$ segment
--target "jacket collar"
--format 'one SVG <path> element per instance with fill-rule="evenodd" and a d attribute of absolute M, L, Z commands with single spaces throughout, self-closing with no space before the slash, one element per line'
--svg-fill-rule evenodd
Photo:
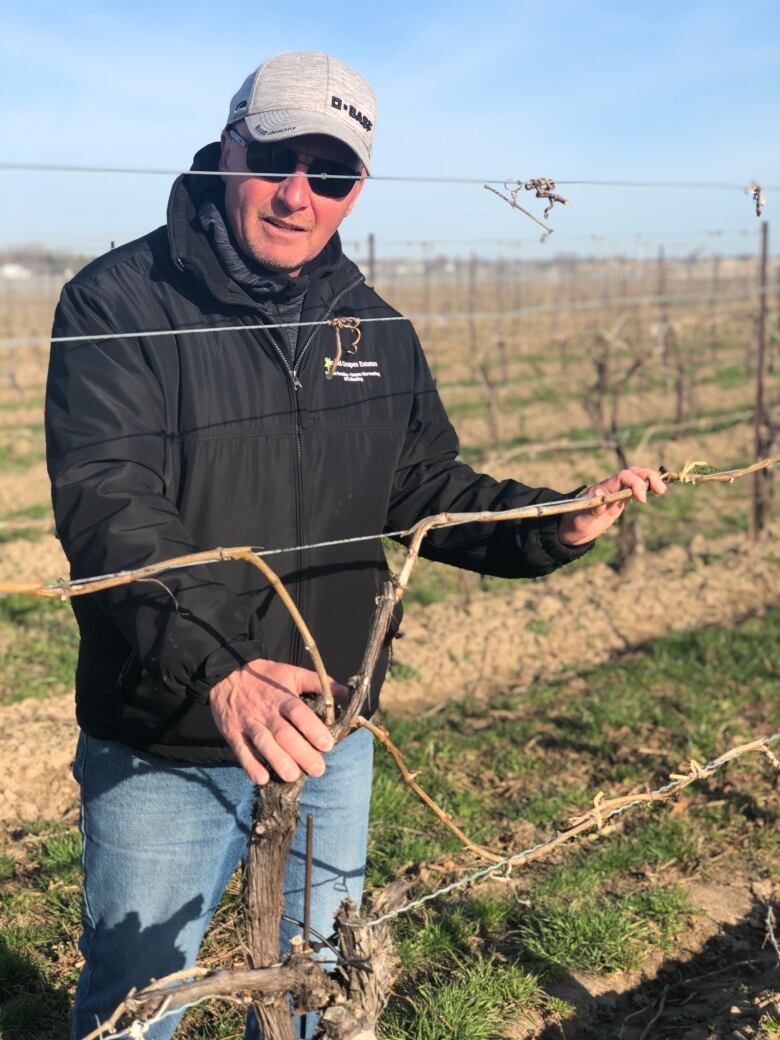
<path fill-rule="evenodd" d="M 224 270 L 198 220 L 198 207 L 206 195 L 219 196 L 223 194 L 222 180 L 217 176 L 183 174 L 175 180 L 170 194 L 167 213 L 168 240 L 173 263 L 219 303 L 256 309 L 258 303 L 237 283 Z M 356 266 L 343 255 L 339 235 L 335 233 L 319 255 L 303 266 L 301 274 L 308 277 L 310 288 L 318 288 L 317 296 L 332 296 L 360 276 Z M 216 170 L 219 156 L 219 144 L 214 142 L 196 152 L 191 170 Z M 283 296 L 293 280 L 283 274 L 267 271 L 256 265 L 253 269 L 259 273 L 267 273 L 269 284 L 269 298 Z M 325 285 L 315 285 L 328 280 L 331 291 L 323 293 Z"/>

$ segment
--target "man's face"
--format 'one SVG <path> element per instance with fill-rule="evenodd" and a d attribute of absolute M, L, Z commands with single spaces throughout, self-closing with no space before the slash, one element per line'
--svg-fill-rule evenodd
<path fill-rule="evenodd" d="M 241 251 L 264 266 L 296 276 L 304 263 L 318 255 L 353 207 L 362 188 L 363 181 L 356 181 L 348 195 L 340 200 L 315 194 L 307 177 L 291 176 L 281 181 L 270 181 L 250 174 L 246 177 L 225 177 L 225 213 Z M 285 140 L 284 144 L 294 150 L 301 161 L 296 169 L 305 173 L 308 162 L 318 158 L 338 161 L 354 168 L 358 164 L 353 152 L 337 139 L 322 135 L 306 135 Z M 219 169 L 234 172 L 246 171 L 246 149 L 223 131 Z M 238 133 L 249 140 L 250 136 L 243 122 L 236 125 Z"/>

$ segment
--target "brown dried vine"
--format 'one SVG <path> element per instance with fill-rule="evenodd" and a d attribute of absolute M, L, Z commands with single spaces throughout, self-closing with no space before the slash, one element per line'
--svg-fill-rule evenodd
<path fill-rule="evenodd" d="M 286 784 L 274 778 L 268 784 L 258 787 L 250 837 L 245 900 L 249 970 L 204 976 L 201 968 L 176 975 L 177 984 L 184 977 L 196 980 L 170 988 L 163 979 L 141 992 L 131 992 L 110 1018 L 91 1035 L 96 1038 L 113 1029 L 127 1014 L 140 1028 L 140 1036 L 148 1024 L 192 1001 L 214 996 L 250 1002 L 268 1040 L 294 1040 L 288 993 L 301 1011 L 325 1008 L 321 1027 L 328 1040 L 368 1040 L 375 1035 L 374 1026 L 392 985 L 393 967 L 368 983 L 354 966 L 345 987 L 324 974 L 310 955 L 304 935 L 285 959 L 280 958 L 279 929 L 283 907 L 283 880 L 285 863 L 297 824 L 303 780 Z M 65 599 L 140 580 L 157 580 L 156 575 L 171 568 L 199 562 L 242 560 L 259 569 L 280 596 L 298 628 L 320 679 L 323 714 L 337 742 L 357 726 L 365 726 L 385 745 L 399 767 L 403 779 L 468 850 L 499 866 L 508 861 L 471 841 L 417 783 L 386 731 L 358 716 L 387 640 L 393 609 L 408 586 L 424 538 L 432 529 L 464 523 L 506 521 L 580 511 L 631 497 L 630 488 L 619 492 L 501 512 L 445 513 L 423 519 L 411 529 L 406 560 L 397 581 L 385 585 L 377 601 L 360 673 L 349 681 L 351 699 L 338 721 L 323 659 L 303 618 L 275 572 L 251 547 L 212 550 L 176 558 L 133 571 L 74 583 L 61 582 L 52 586 L 0 585 L 0 593 L 14 592 Z M 339 917 L 342 945 L 347 949 L 369 951 L 372 960 L 392 962 L 385 932 L 373 934 L 401 911 L 396 907 L 367 922 L 357 916 L 354 906 L 345 905 Z M 617 812 L 630 803 L 658 800 L 659 791 L 643 795 L 631 795 L 605 802 L 599 794 L 592 809 L 549 844 L 550 849 L 595 825 L 602 826 L 604 814 Z M 688 462 L 679 473 L 665 472 L 664 480 L 685 483 L 732 480 L 775 464 L 780 455 L 739 470 L 718 472 L 699 462 Z M 692 762 L 690 775 L 678 777 L 681 787 L 707 774 Z M 777 766 L 775 756 L 763 745 L 762 749 Z M 529 850 L 528 861 L 539 851 Z"/>

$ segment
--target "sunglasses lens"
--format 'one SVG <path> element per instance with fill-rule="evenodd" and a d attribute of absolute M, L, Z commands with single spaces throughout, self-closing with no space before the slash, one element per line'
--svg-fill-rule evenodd
<path fill-rule="evenodd" d="M 267 175 L 266 179 L 276 181 L 283 180 L 295 171 L 297 160 L 295 152 L 286 146 L 277 144 L 264 144 L 260 142 L 252 142 L 247 149 L 246 156 L 247 166 L 252 172 Z"/>
<path fill-rule="evenodd" d="M 350 192 L 354 186 L 356 172 L 353 168 L 337 162 L 328 160 L 316 160 L 309 165 L 310 178 L 309 182 L 313 192 L 322 196 L 337 199 L 345 198 Z"/>
<path fill-rule="evenodd" d="M 270 181 L 282 181 L 295 172 L 299 160 L 295 151 L 282 144 L 266 144 L 253 140 L 246 149 L 246 160 L 248 169 Z M 321 196 L 336 199 L 345 198 L 353 188 L 356 172 L 353 168 L 335 161 L 322 159 L 316 159 L 308 165 L 309 182 L 312 192 Z"/>

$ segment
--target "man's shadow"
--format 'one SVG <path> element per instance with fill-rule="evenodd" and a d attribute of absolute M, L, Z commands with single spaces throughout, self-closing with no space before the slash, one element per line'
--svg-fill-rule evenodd
<path fill-rule="evenodd" d="M 102 938 L 92 946 L 91 956 L 98 960 L 102 955 L 102 947 L 111 952 L 115 970 L 111 975 L 119 981 L 105 992 L 105 1019 L 119 1005 L 133 984 L 139 989 L 156 979 L 185 967 L 185 955 L 178 945 L 180 931 L 203 914 L 203 898 L 197 897 L 186 903 L 165 921 L 142 928 L 138 912 L 132 911 L 113 927 L 101 930 Z M 54 985 L 45 975 L 34 958 L 14 949 L 0 937 L 0 1037 L 4 1040 L 67 1040 L 70 1034 L 69 1021 L 72 1001 L 67 987 Z M 144 974 L 136 973 L 139 963 L 146 966 Z"/>
<path fill-rule="evenodd" d="M 0 934 L 0 1036 L 5 1040 L 67 1040 L 69 1032 L 70 999 L 67 988 L 54 985 L 43 973 L 36 959 L 13 947 Z"/>
<path fill-rule="evenodd" d="M 736 924 L 722 926 L 691 958 L 678 957 L 666 960 L 655 976 L 623 991 L 616 987 L 595 997 L 583 983 L 570 975 L 543 986 L 550 995 L 562 997 L 575 1008 L 573 1017 L 553 1022 L 526 1036 L 532 1040 L 618 1040 L 679 1040 L 683 1037 L 700 1038 L 737 1035 L 740 1024 L 755 1027 L 762 1012 L 758 1005 L 766 993 L 780 990 L 780 967 L 777 954 L 770 946 L 764 946 L 767 904 L 754 896 L 750 909 Z M 766 1007 L 764 1014 L 780 1011 L 780 998 L 778 994 L 777 1007 Z"/>

